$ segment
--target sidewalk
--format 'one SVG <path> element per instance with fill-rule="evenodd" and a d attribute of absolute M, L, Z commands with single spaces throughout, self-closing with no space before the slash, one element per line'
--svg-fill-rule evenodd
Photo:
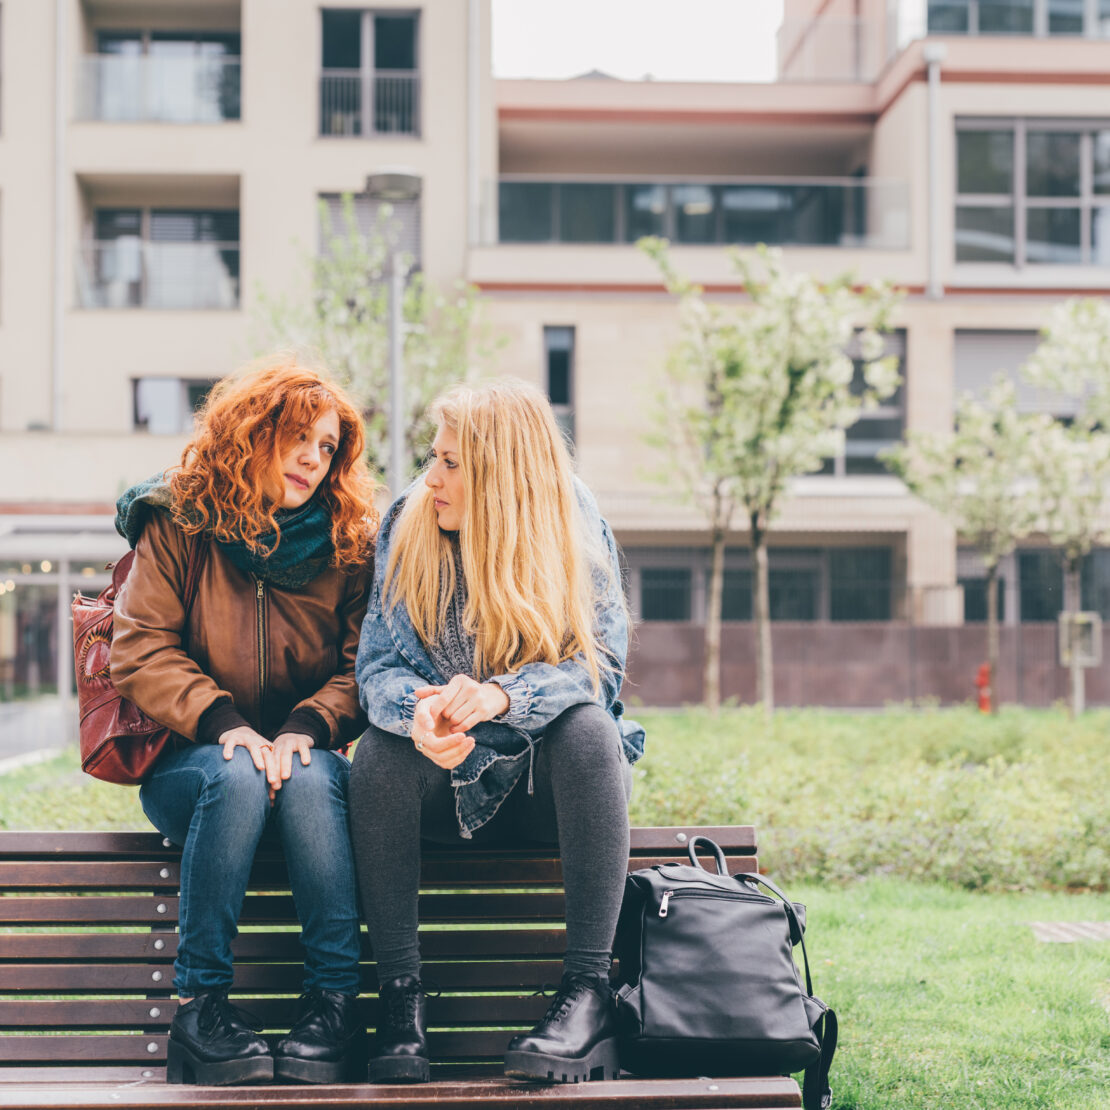
<path fill-rule="evenodd" d="M 56 695 L 27 701 L 0 702 L 0 773 L 53 756 L 65 747 L 67 742 L 66 727 L 61 700 Z"/>

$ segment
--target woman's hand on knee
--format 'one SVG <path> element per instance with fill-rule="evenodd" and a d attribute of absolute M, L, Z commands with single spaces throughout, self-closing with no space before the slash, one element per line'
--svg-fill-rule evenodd
<path fill-rule="evenodd" d="M 474 740 L 462 731 L 453 729 L 442 713 L 444 694 L 437 692 L 419 698 L 415 710 L 411 735 L 417 750 L 441 768 L 450 770 L 462 763 L 474 748 Z"/>
<path fill-rule="evenodd" d="M 493 683 L 480 683 L 468 676 L 459 674 L 453 677 L 447 685 L 440 687 L 427 687 L 414 691 L 418 698 L 428 697 L 423 691 L 438 695 L 443 699 L 441 713 L 452 729 L 461 732 L 474 727 L 478 723 L 491 720 L 507 711 L 510 703 L 509 697 L 500 685 Z"/>
<path fill-rule="evenodd" d="M 248 751 L 256 768 L 266 774 L 268 780 L 272 782 L 272 774 L 277 767 L 272 743 L 248 726 L 242 725 L 231 729 L 220 735 L 218 742 L 223 748 L 224 760 L 231 760 L 236 747 L 243 747 Z"/>
<path fill-rule="evenodd" d="M 299 753 L 301 765 L 308 766 L 311 761 L 311 750 L 314 746 L 314 739 L 306 734 L 282 733 L 273 742 L 274 767 L 267 772 L 270 789 L 271 802 L 276 791 L 281 788 L 282 782 L 289 779 L 292 773 L 294 755 Z"/>

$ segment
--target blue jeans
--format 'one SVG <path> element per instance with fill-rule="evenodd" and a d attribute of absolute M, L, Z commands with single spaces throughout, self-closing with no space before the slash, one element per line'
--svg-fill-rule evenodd
<path fill-rule="evenodd" d="M 174 985 L 181 997 L 231 988 L 233 975 L 231 943 L 238 933 L 238 922 L 256 849 L 264 837 L 278 841 L 284 853 L 302 931 L 301 938 L 305 953 L 305 990 L 317 988 L 349 994 L 358 994 L 360 941 L 355 877 L 348 828 L 347 786 L 350 764 L 340 753 L 314 750 L 307 768 L 295 755 L 292 774 L 269 805 L 266 777 L 256 769 L 246 749 L 236 748 L 229 762 L 218 745 L 192 745 L 162 757 L 139 791 L 145 814 L 163 835 L 182 848 L 178 945 Z"/>

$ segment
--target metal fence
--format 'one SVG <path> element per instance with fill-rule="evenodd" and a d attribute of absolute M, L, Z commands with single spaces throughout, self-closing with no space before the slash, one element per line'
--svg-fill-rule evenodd
<path fill-rule="evenodd" d="M 418 74 L 405 71 L 377 71 L 369 75 L 358 69 L 326 69 L 320 75 L 320 134 L 326 136 L 360 136 L 370 134 L 420 134 L 420 98 L 421 82 Z"/>

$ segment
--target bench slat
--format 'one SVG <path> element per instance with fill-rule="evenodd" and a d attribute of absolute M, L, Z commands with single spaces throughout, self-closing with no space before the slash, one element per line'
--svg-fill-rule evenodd
<path fill-rule="evenodd" d="M 35 860 L 30 862 L 0 861 L 0 889 L 19 891 L 150 891 L 162 889 L 174 893 L 180 884 L 180 862 L 164 860 L 132 861 L 86 859 L 82 860 Z M 490 885 L 507 886 L 557 886 L 562 884 L 561 862 L 554 859 L 471 859 L 459 857 L 427 860 L 423 865 L 421 880 L 425 886 L 449 888 Z M 258 863 L 252 868 L 248 889 L 254 891 L 285 890 L 289 884 L 286 868 L 280 860 Z M 656 854 L 630 860 L 630 867 L 647 868 L 662 863 L 673 862 L 676 857 Z M 726 856 L 730 872 L 752 870 L 754 856 L 731 854 Z"/>
<path fill-rule="evenodd" d="M 62 896 L 16 896 L 0 898 L 0 924 L 15 925 L 87 924 L 92 925 L 158 925 L 178 920 L 178 898 L 167 895 L 152 894 L 146 897 L 137 895 L 68 897 Z M 560 921 L 564 913 L 563 893 L 547 892 L 506 893 L 495 890 L 486 892 L 450 893 L 422 893 L 420 897 L 420 919 L 425 922 L 543 921 Z M 292 895 L 256 895 L 247 895 L 240 918 L 241 925 L 293 923 L 297 920 Z"/>
<path fill-rule="evenodd" d="M 0 990 L 7 992 L 124 994 L 137 991 L 161 991 L 169 989 L 173 976 L 172 965 L 129 965 L 31 964 L 5 966 L 0 977 Z M 425 976 L 445 989 L 535 989 L 544 982 L 557 982 L 561 974 L 561 959 L 545 960 L 480 960 L 464 962 L 424 961 Z M 302 962 L 285 964 L 241 963 L 235 967 L 235 988 L 240 991 L 272 988 L 273 992 L 299 995 L 304 975 Z M 372 974 L 365 969 L 364 982 L 374 982 Z"/>
<path fill-rule="evenodd" d="M 123 856 L 128 859 L 147 856 L 159 859 L 177 859 L 178 849 L 166 846 L 158 833 L 151 831 L 117 832 L 4 831 L 0 835 L 0 859 L 13 858 L 24 860 L 34 857 L 67 855 L 76 858 L 93 857 L 107 859 Z M 751 825 L 698 828 L 681 826 L 631 829 L 631 854 L 669 853 L 685 854 L 687 841 L 694 835 L 708 835 L 727 851 L 751 854 L 756 848 L 755 830 Z M 553 853 L 474 848 L 465 853 L 469 857 L 527 855 L 551 858 Z M 431 857 L 459 854 L 447 849 L 434 849 L 426 853 Z"/>
<path fill-rule="evenodd" d="M 644 1081 L 632 1078 L 567 1086 L 516 1083 L 501 1076 L 480 1075 L 472 1079 L 435 1079 L 429 1084 L 386 1087 L 374 1085 L 315 1086 L 308 1090 L 285 1086 L 204 1088 L 164 1085 L 164 1069 L 65 1069 L 71 1085 L 26 1086 L 4 1092 L 13 1099 L 4 1103 L 11 1110 L 37 1110 L 44 1107 L 81 1107 L 90 1110 L 108 1110 L 121 1106 L 150 1108 L 169 1107 L 207 1108 L 279 1105 L 286 1110 L 298 1110 L 302 1107 L 343 1108 L 373 1106 L 403 1106 L 410 1110 L 442 1110 L 446 1106 L 474 1106 L 488 1103 L 523 1110 L 569 1105 L 581 1110 L 613 1110 L 618 1107 L 648 1110 L 683 1107 L 693 1110 L 777 1110 L 801 1105 L 798 1088 L 791 1079 L 776 1077 Z M 101 1072 L 112 1075 L 114 1083 L 96 1082 Z M 45 1075 L 45 1069 L 27 1069 L 30 1076 Z M 128 1074 L 134 1076 L 131 1085 L 123 1085 Z"/>
<path fill-rule="evenodd" d="M 137 960 L 169 963 L 176 957 L 177 933 L 143 931 L 118 933 L 12 933 L 4 935 L 0 957 L 0 984 L 5 963 L 30 961 L 75 962 Z M 420 929 L 421 950 L 426 958 L 467 957 L 483 956 L 512 958 L 562 954 L 565 948 L 565 929 L 539 928 L 528 929 L 493 924 L 480 929 Z M 273 933 L 244 932 L 232 944 L 236 958 L 303 961 L 304 954 L 296 932 Z M 371 959 L 369 942 L 363 933 L 363 959 Z"/>
<path fill-rule="evenodd" d="M 176 997 L 160 999 L 79 1000 L 0 1000 L 0 1026 L 9 1026 L 28 1033 L 53 1029 L 167 1028 L 179 1005 Z M 550 999 L 541 995 L 531 993 L 506 995 L 444 995 L 428 999 L 429 1024 L 436 1027 L 479 1025 L 532 1024 L 544 1013 Z M 232 1000 L 263 1020 L 267 1029 L 288 1029 L 294 1008 L 293 998 L 255 998 L 237 993 Z M 364 1018 L 369 1025 L 375 1025 L 378 1003 L 376 996 L 364 996 L 360 1001 Z"/>

